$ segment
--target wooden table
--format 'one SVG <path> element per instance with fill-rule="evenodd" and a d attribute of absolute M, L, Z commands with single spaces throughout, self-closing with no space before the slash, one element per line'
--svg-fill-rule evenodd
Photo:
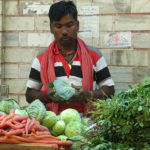
<path fill-rule="evenodd" d="M 50 146 L 46 145 L 37 145 L 33 144 L 35 145 L 31 144 L 0 144 L 0 150 L 53 150 L 55 149 Z"/>

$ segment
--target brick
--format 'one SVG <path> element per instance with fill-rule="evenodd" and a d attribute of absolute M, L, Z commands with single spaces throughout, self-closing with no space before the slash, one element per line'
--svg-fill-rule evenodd
<path fill-rule="evenodd" d="M 31 15 L 35 14 L 39 15 L 48 14 L 51 3 L 52 5 L 53 0 L 49 0 L 39 1 L 38 2 L 29 0 L 30 1 L 21 1 L 20 4 L 20 14 L 25 15 Z"/>
<path fill-rule="evenodd" d="M 99 31 L 112 31 L 113 27 L 113 17 L 111 16 L 100 16 L 100 17 L 99 21 L 100 19 L 99 23 Z"/>
<path fill-rule="evenodd" d="M 32 62 L 34 57 L 36 56 L 35 51 L 34 49 L 30 48 L 31 49 L 27 49 L 21 48 L 23 49 L 19 48 L 6 48 L 5 51 L 5 56 L 4 54 L 5 58 L 5 62 L 17 63 L 21 62 L 22 63 L 30 63 Z M 15 57 L 18 56 L 20 57 Z"/>
<path fill-rule="evenodd" d="M 130 50 L 113 50 L 112 60 L 112 64 L 115 65 L 122 66 L 120 65 L 131 66 L 149 66 L 150 64 L 149 59 L 150 61 L 149 57 L 150 58 L 149 54 L 150 52 L 146 51 L 142 51 L 138 50 L 140 51 Z M 143 58 L 145 59 L 140 59 Z"/>
<path fill-rule="evenodd" d="M 3 46 L 18 46 L 19 44 L 19 34 L 17 33 L 3 33 Z"/>
<path fill-rule="evenodd" d="M 112 50 L 104 49 L 106 50 L 101 49 L 100 50 L 106 61 L 107 65 L 110 65 L 111 64 L 111 60 Z"/>
<path fill-rule="evenodd" d="M 2 46 L 2 33 L 0 31 L 0 50 Z M 0 53 L 1 55 L 1 50 Z"/>
<path fill-rule="evenodd" d="M 8 1 L 6 0 L 5 5 L 5 14 L 8 15 L 17 15 L 18 13 L 18 1 Z"/>
<path fill-rule="evenodd" d="M 5 79 L 5 83 L 9 85 L 9 90 L 12 95 L 12 93 L 15 94 L 24 94 L 26 89 L 26 84 L 27 80 L 23 79 Z"/>
<path fill-rule="evenodd" d="M 19 96 L 20 98 L 19 104 L 21 107 L 24 106 L 28 106 L 29 104 L 26 100 L 25 96 Z"/>
<path fill-rule="evenodd" d="M 131 7 L 130 0 L 106 0 L 108 1 L 100 0 L 93 0 L 92 3 L 92 5 L 97 6 L 99 6 L 99 10 L 100 14 L 104 14 L 119 13 L 130 13 L 131 11 Z"/>
<path fill-rule="evenodd" d="M 36 16 L 36 19 L 35 23 L 36 21 L 35 25 L 37 30 L 46 30 L 50 31 L 50 24 L 49 17 L 48 16 L 44 17 L 38 16 L 37 18 Z"/>
<path fill-rule="evenodd" d="M 115 21 L 116 19 L 115 24 L 115 30 L 126 30 L 124 31 L 128 30 L 126 31 L 133 30 L 150 30 L 150 15 L 123 15 L 121 16 L 116 16 Z"/>
<path fill-rule="evenodd" d="M 134 48 L 150 48 L 150 33 L 134 33 Z"/>
<path fill-rule="evenodd" d="M 89 36 L 89 33 L 86 32 L 79 32 L 78 36 L 83 40 L 84 40 L 84 41 L 88 45 L 98 48 L 100 47 L 99 37 L 92 37 L 92 35 L 91 36 Z M 88 37 L 89 36 L 89 37 Z"/>
<path fill-rule="evenodd" d="M 94 29 L 92 30 L 96 31 L 96 35 L 97 33 L 99 37 L 99 31 L 112 31 L 113 27 L 113 20 L 112 16 L 80 16 L 78 17 L 79 21 L 79 26 L 80 26 L 79 30 L 81 31 L 84 31 L 89 28 L 90 29 Z"/>
<path fill-rule="evenodd" d="M 132 68 L 128 67 L 115 67 L 111 66 L 110 68 L 109 66 L 110 72 L 115 83 L 116 82 L 133 82 L 132 72 L 133 72 Z"/>
<path fill-rule="evenodd" d="M 20 36 L 20 42 L 21 46 L 33 46 L 38 47 L 36 46 L 41 47 L 47 47 L 53 40 L 54 39 L 52 34 L 49 32 L 45 32 L 47 33 L 21 33 Z"/>
<path fill-rule="evenodd" d="M 23 30 L 34 30 L 34 18 L 32 17 L 5 17 L 4 22 L 5 23 L 4 30 L 18 31 Z"/>
<path fill-rule="evenodd" d="M 134 13 L 145 13 L 145 12 L 149 13 L 150 11 L 150 1 L 148 0 L 137 0 L 139 1 L 135 0 L 131 0 L 133 1 L 132 4 L 132 8 L 131 12 Z"/>
<path fill-rule="evenodd" d="M 2 15 L 0 15 L 0 33 L 2 30 L 2 23 L 3 19 L 2 21 Z"/>
<path fill-rule="evenodd" d="M 134 82 L 138 83 L 143 81 L 149 77 L 150 77 L 150 67 L 146 68 L 142 68 L 138 67 L 139 68 L 133 68 L 133 70 Z"/>
<path fill-rule="evenodd" d="M 18 73 L 19 75 L 18 70 L 18 64 L 6 64 L 5 62 L 5 78 L 11 78 L 9 79 L 13 78 L 14 79 L 19 77 Z"/>
<path fill-rule="evenodd" d="M 115 93 L 117 93 L 121 91 L 125 91 L 128 90 L 128 85 L 131 85 L 131 83 L 115 83 Z"/>
<path fill-rule="evenodd" d="M 20 64 L 19 67 L 19 78 L 24 78 L 24 79 L 29 77 L 30 70 L 31 68 L 31 64 Z"/>
<path fill-rule="evenodd" d="M 2 14 L 2 0 L 0 0 L 0 14 Z"/>

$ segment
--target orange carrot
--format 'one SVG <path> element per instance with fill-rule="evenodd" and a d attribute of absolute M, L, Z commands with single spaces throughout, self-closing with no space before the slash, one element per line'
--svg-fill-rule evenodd
<path fill-rule="evenodd" d="M 30 135 L 35 136 L 33 137 L 37 139 L 48 138 L 58 140 L 60 141 L 61 139 L 57 137 L 55 137 L 51 135 L 37 135 L 33 133 Z"/>
<path fill-rule="evenodd" d="M 26 115 L 21 116 L 17 114 L 15 114 L 14 120 L 16 121 L 20 121 L 20 122 L 27 119 L 28 117 L 28 115 L 24 114 Z"/>

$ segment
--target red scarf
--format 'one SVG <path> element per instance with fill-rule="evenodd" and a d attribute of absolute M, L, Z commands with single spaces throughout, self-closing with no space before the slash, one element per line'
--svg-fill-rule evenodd
<path fill-rule="evenodd" d="M 88 49 L 84 42 L 79 38 L 77 38 L 78 51 L 80 63 L 81 63 L 81 67 L 83 78 L 82 82 L 82 86 L 89 91 L 93 90 L 93 65 L 91 57 L 89 53 L 88 54 Z M 44 55 L 42 59 L 41 66 L 41 79 L 44 86 L 44 90 L 47 90 L 49 88 L 48 83 L 56 79 L 54 68 L 54 59 L 55 55 L 54 50 L 55 44 L 57 43 L 55 39 L 49 46 Z M 62 104 L 51 102 L 50 102 L 47 104 L 51 111 L 56 112 L 54 113 L 58 114 L 59 105 L 61 105 Z M 83 113 L 87 113 L 84 111 L 87 111 L 86 106 L 85 104 L 85 108 Z"/>

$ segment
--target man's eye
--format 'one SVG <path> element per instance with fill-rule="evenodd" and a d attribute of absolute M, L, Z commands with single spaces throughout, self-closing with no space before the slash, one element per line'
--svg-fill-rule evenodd
<path fill-rule="evenodd" d="M 72 27 L 74 25 L 72 24 L 68 24 L 67 27 Z"/>
<path fill-rule="evenodd" d="M 61 25 L 56 25 L 56 28 L 61 28 Z"/>

